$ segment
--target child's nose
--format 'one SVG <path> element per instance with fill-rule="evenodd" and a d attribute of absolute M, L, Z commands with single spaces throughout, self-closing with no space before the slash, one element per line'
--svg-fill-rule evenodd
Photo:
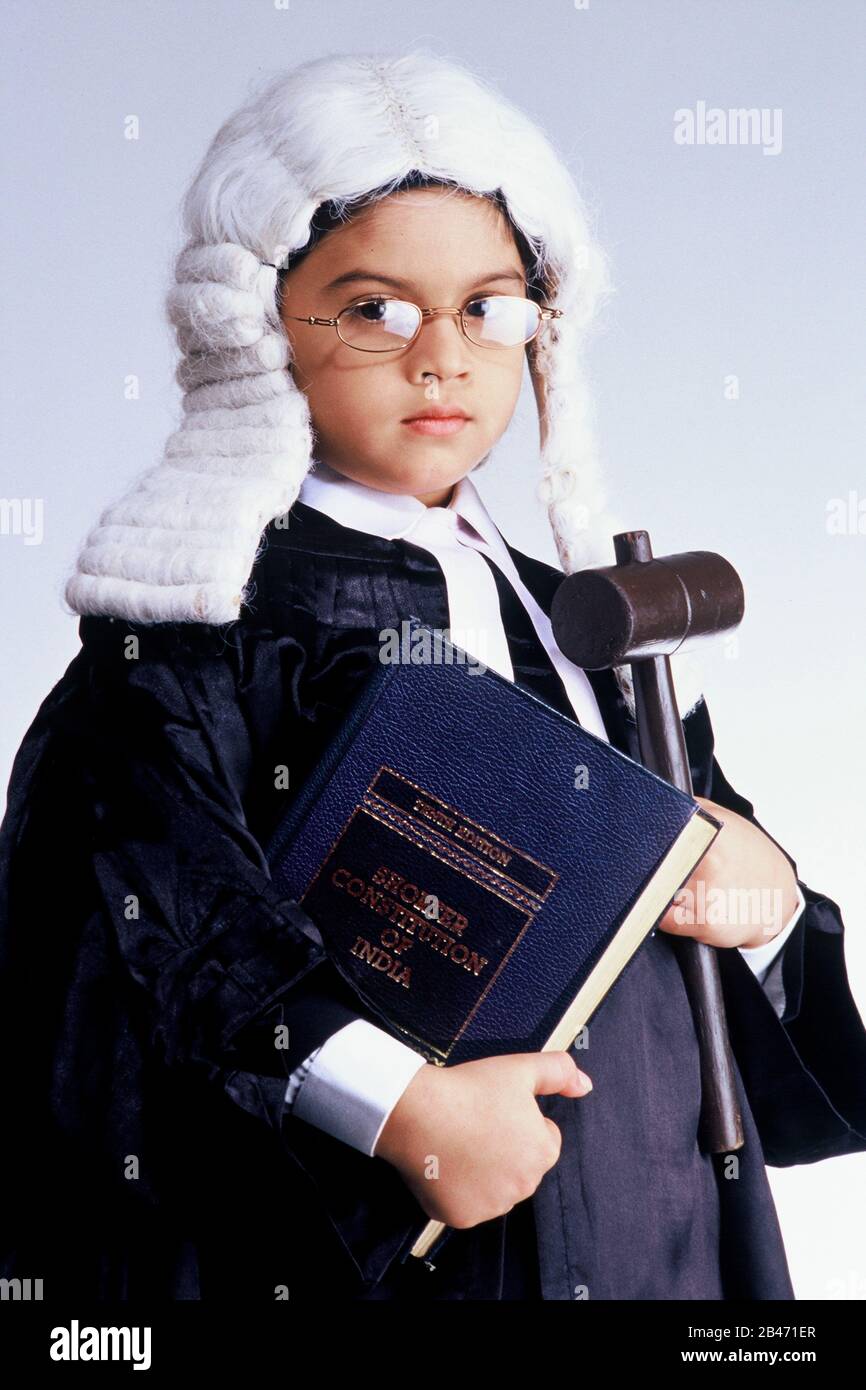
<path fill-rule="evenodd" d="M 434 308 L 433 312 L 425 317 L 419 334 L 410 350 L 414 368 L 421 365 L 422 373 L 429 372 L 442 379 L 454 377 L 466 371 L 470 365 L 472 345 L 463 333 L 459 315 L 445 310 Z"/>

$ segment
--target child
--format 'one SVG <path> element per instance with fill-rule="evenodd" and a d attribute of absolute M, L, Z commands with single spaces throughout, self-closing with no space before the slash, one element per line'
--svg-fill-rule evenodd
<path fill-rule="evenodd" d="M 349 55 L 309 63 L 273 81 L 220 130 L 184 202 L 188 236 L 169 303 L 183 357 L 184 419 L 161 463 L 104 514 L 83 549 L 66 595 L 81 619 L 82 650 L 39 710 L 15 761 L 2 837 L 5 1107 L 19 1122 L 2 1174 L 15 1197 L 0 1264 L 6 1277 L 43 1277 L 46 1297 L 217 1299 L 790 1299 L 794 1297 L 764 1165 L 806 1162 L 866 1148 L 862 1071 L 866 1036 L 846 984 L 839 908 L 797 880 L 796 868 L 721 774 L 704 699 L 683 701 L 695 792 L 725 825 L 699 872 L 711 885 L 771 887 L 783 907 L 768 941 L 756 927 L 682 927 L 670 909 L 589 1028 L 586 1053 L 525 1054 L 436 1069 L 382 1030 L 332 965 L 306 912 L 273 889 L 262 848 L 378 664 L 381 635 L 414 614 L 635 758 L 638 748 L 627 672 L 578 672 L 554 644 L 548 614 L 562 571 L 519 552 L 502 538 L 468 475 L 488 458 L 513 415 L 527 358 L 540 410 L 543 494 L 564 570 L 609 560 L 614 521 L 602 509 L 579 352 L 606 274 L 570 177 L 541 133 L 517 110 L 456 65 L 416 52 L 400 59 Z M 675 932 L 718 945 L 746 1139 L 732 1172 L 696 1143 L 701 1093 L 694 1025 L 672 944 Z M 432 1271 L 404 1254 L 430 1214 L 456 1228 Z"/>

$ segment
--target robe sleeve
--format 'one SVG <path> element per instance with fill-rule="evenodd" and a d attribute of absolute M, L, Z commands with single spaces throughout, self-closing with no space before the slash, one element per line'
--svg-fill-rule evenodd
<path fill-rule="evenodd" d="M 375 1279 L 425 1216 L 394 1167 L 357 1151 L 292 1116 L 284 1096 L 290 1074 L 317 1046 L 356 1018 L 381 1023 L 333 964 L 310 917 L 272 883 L 265 853 L 247 822 L 251 778 L 273 774 L 256 758 L 238 686 L 257 675 L 237 634 L 199 624 L 140 625 L 93 616 L 81 621 L 82 649 L 35 717 L 15 760 L 0 843 L 0 956 L 3 963 L 0 1032 L 5 1055 L 22 1057 L 7 1085 L 6 1104 L 21 1118 L 21 1143 L 9 1148 L 10 1182 L 44 1149 L 38 1125 L 49 1110 L 53 1133 L 77 1134 L 84 1149 L 131 1152 L 129 1109 L 145 1112 L 138 1040 L 157 1067 L 148 1077 L 195 1075 L 268 1128 L 287 1157 L 286 1184 L 297 1195 L 300 1169 L 362 1276 Z"/>
<path fill-rule="evenodd" d="M 770 835 L 791 865 L 807 906 L 761 986 L 737 949 L 719 950 L 718 956 L 731 1043 L 755 1119 L 767 1163 L 781 1167 L 866 1150 L 866 1030 L 849 986 L 844 954 L 844 925 L 838 904 L 800 880 L 795 859 Z M 694 791 L 741 815 L 769 835 L 754 814 L 753 806 L 729 785 L 715 756 L 713 731 L 707 707 L 702 700 L 684 721 Z"/>
<path fill-rule="evenodd" d="M 169 1067 L 202 1069 L 235 1102 L 277 1130 L 282 1124 L 289 1073 L 315 1048 L 353 1019 L 372 1016 L 329 960 L 315 926 L 297 903 L 274 890 L 264 853 L 247 826 L 243 798 L 250 767 L 250 739 L 236 693 L 237 668 L 214 629 L 170 623 L 145 627 L 102 618 L 83 620 L 79 707 L 73 732 L 77 751 L 70 775 L 80 792 L 70 805 L 89 822 L 89 858 L 96 909 L 136 986 L 151 1045 Z"/>

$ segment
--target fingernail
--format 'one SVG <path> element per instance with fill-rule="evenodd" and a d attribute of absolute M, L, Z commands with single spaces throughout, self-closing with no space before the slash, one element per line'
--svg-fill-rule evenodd
<path fill-rule="evenodd" d="M 581 1071 L 579 1071 L 579 1078 L 582 1084 L 582 1092 L 586 1093 L 592 1090 L 593 1084 L 589 1076 Z"/>

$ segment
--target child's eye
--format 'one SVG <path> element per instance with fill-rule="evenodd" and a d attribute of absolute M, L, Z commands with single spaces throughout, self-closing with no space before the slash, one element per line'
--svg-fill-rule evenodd
<path fill-rule="evenodd" d="M 464 312 L 468 317 L 493 321 L 503 321 L 526 313 L 527 300 L 525 296 L 493 293 L 487 296 L 476 297 L 466 305 Z"/>
<path fill-rule="evenodd" d="M 491 313 L 495 312 L 496 306 L 496 296 L 473 299 L 466 307 L 464 312 L 469 316 L 481 319 L 488 317 Z"/>
<path fill-rule="evenodd" d="M 384 318 L 386 301 L 382 299 L 367 299 L 357 304 L 348 306 L 346 313 L 351 315 L 360 320 L 368 322 L 382 322 Z"/>

